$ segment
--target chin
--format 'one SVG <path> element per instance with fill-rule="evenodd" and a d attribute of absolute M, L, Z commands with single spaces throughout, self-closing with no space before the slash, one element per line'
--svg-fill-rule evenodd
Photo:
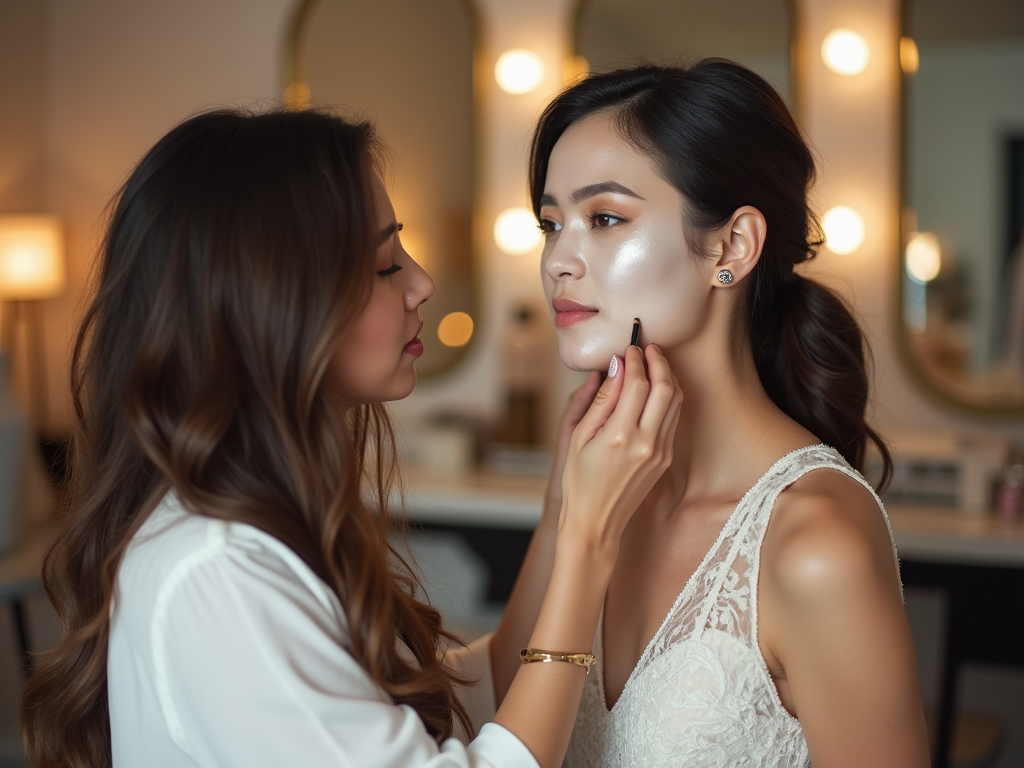
<path fill-rule="evenodd" d="M 609 345 L 597 345 L 580 347 L 580 345 L 566 343 L 563 339 L 560 339 L 559 352 L 563 364 L 571 370 L 584 372 L 595 371 L 607 371 L 612 355 L 617 354 L 622 355 L 624 350 L 615 350 Z"/>

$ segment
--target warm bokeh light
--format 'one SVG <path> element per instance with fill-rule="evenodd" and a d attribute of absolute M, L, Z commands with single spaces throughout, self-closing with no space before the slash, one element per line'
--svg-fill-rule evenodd
<path fill-rule="evenodd" d="M 451 347 L 457 347 L 464 346 L 472 336 L 474 328 L 474 322 L 469 315 L 463 312 L 453 312 L 445 316 L 439 324 L 437 334 L 440 341 L 445 345 Z"/>
<path fill-rule="evenodd" d="M 308 84 L 300 82 L 293 82 L 287 86 L 282 96 L 282 103 L 285 109 L 293 111 L 300 111 L 308 108 L 311 104 L 311 90 Z"/>
<path fill-rule="evenodd" d="M 65 274 L 63 247 L 63 229 L 59 218 L 51 214 L 0 216 L 0 299 L 25 300 L 48 298 L 58 295 L 64 290 Z"/>
<path fill-rule="evenodd" d="M 857 75 L 866 68 L 870 55 L 869 47 L 864 37 L 855 31 L 844 28 L 832 30 L 823 40 L 821 51 L 824 62 L 834 72 L 845 75 Z"/>
<path fill-rule="evenodd" d="M 905 250 L 906 269 L 909 276 L 914 280 L 920 283 L 927 283 L 935 279 L 941 270 L 941 246 L 935 233 L 925 232 L 912 233 Z"/>
<path fill-rule="evenodd" d="M 844 255 L 852 253 L 858 249 L 864 241 L 865 233 L 865 227 L 863 219 L 857 211 L 847 206 L 835 206 L 826 212 L 822 218 L 822 223 L 826 236 L 826 246 L 834 253 Z"/>
<path fill-rule="evenodd" d="M 899 54 L 901 69 L 906 74 L 913 74 L 917 72 L 919 67 L 919 51 L 916 43 L 912 38 L 904 36 L 900 39 L 899 48 Z"/>
<path fill-rule="evenodd" d="M 569 84 L 574 83 L 581 79 L 585 78 L 589 73 L 590 67 L 588 60 L 582 55 L 569 56 L 563 61 L 562 72 L 563 84 Z"/>
<path fill-rule="evenodd" d="M 536 218 L 530 210 L 524 207 L 512 207 L 504 211 L 497 217 L 494 227 L 494 237 L 497 244 L 503 252 L 513 255 L 519 255 L 527 253 L 535 249 L 541 241 L 541 233 L 538 227 Z"/>
<path fill-rule="evenodd" d="M 544 75 L 544 63 L 539 55 L 526 49 L 510 49 L 499 56 L 495 66 L 495 78 L 500 87 L 505 91 L 512 94 L 520 94 L 527 93 L 537 88 L 543 79 Z"/>

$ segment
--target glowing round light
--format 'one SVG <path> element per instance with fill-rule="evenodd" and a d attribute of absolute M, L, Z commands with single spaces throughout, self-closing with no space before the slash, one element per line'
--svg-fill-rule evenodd
<path fill-rule="evenodd" d="M 437 334 L 440 341 L 445 345 L 451 347 L 457 347 L 464 346 L 471 339 L 474 329 L 474 323 L 471 317 L 463 312 L 453 312 L 445 316 L 439 324 Z"/>
<path fill-rule="evenodd" d="M 857 75 L 866 68 L 870 55 L 870 49 L 864 37 L 855 31 L 843 28 L 832 30 L 823 40 L 821 51 L 824 62 L 834 72 L 845 75 Z"/>
<path fill-rule="evenodd" d="M 941 267 L 941 250 L 939 241 L 935 234 L 928 232 L 912 233 L 905 250 L 906 269 L 911 278 L 920 283 L 926 283 L 931 281 L 939 274 Z"/>
<path fill-rule="evenodd" d="M 899 48 L 899 54 L 901 69 L 906 74 L 913 74 L 917 72 L 919 67 L 919 51 L 916 43 L 912 38 L 904 36 L 900 39 Z"/>
<path fill-rule="evenodd" d="M 531 92 L 539 86 L 544 76 L 544 64 L 539 55 L 526 49 L 510 49 L 499 56 L 495 66 L 495 78 L 500 87 L 505 91 L 512 94 L 521 94 Z"/>
<path fill-rule="evenodd" d="M 865 237 L 865 227 L 863 219 L 857 211 L 847 206 L 836 206 L 827 211 L 822 218 L 822 225 L 825 231 L 827 247 L 836 254 L 844 255 L 852 253 L 860 247 Z"/>
<path fill-rule="evenodd" d="M 531 211 L 524 207 L 514 207 L 505 210 L 497 217 L 494 227 L 494 237 L 497 244 L 502 251 L 508 254 L 515 255 L 525 254 L 535 249 L 540 244 L 541 236 L 535 216 Z"/>

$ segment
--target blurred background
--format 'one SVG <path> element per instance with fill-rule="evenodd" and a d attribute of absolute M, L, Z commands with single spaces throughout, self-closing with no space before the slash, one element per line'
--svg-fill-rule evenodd
<path fill-rule="evenodd" d="M 586 71 L 646 60 L 670 63 L 713 54 L 740 60 L 765 75 L 788 101 L 820 162 L 814 201 L 829 241 L 804 271 L 840 291 L 864 323 L 873 357 L 872 421 L 893 443 L 898 471 L 888 498 L 904 564 L 908 609 L 920 657 L 923 696 L 934 716 L 937 764 L 1024 766 L 1024 529 L 1020 519 L 1024 437 L 1024 4 L 1011 0 L 536 0 L 0 0 L 0 598 L 0 754 L 18 766 L 16 715 L 24 651 L 50 644 L 57 632 L 39 587 L 38 571 L 57 497 L 71 418 L 67 379 L 70 344 L 88 293 L 106 205 L 140 156 L 173 125 L 196 111 L 216 105 L 322 104 L 374 119 L 395 151 L 387 180 L 409 251 L 436 277 L 439 293 L 426 307 L 421 382 L 413 396 L 394 405 L 408 477 L 407 511 L 415 526 L 411 540 L 433 600 L 467 636 L 493 628 L 538 514 L 557 412 L 581 376 L 562 368 L 539 278 L 539 239 L 525 191 L 530 129 L 548 98 Z"/>

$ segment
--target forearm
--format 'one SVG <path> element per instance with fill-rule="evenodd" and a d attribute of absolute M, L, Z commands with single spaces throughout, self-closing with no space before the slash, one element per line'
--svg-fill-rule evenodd
<path fill-rule="evenodd" d="M 519 650 L 527 645 L 534 630 L 551 577 L 555 559 L 555 541 L 557 533 L 557 507 L 553 512 L 548 508 L 534 532 L 501 621 L 492 638 L 490 649 L 496 702 L 500 706 L 520 665 L 518 655 Z"/>
<path fill-rule="evenodd" d="M 615 551 L 608 547 L 601 548 L 568 545 L 559 547 L 554 556 L 551 578 L 533 631 L 525 645 L 546 650 L 566 652 L 586 652 L 591 650 L 607 587 L 614 566 Z M 561 765 L 578 707 L 586 674 L 585 668 L 569 663 L 546 663 L 520 664 L 516 647 L 513 658 L 518 668 L 494 720 L 516 734 L 544 767 Z"/>

